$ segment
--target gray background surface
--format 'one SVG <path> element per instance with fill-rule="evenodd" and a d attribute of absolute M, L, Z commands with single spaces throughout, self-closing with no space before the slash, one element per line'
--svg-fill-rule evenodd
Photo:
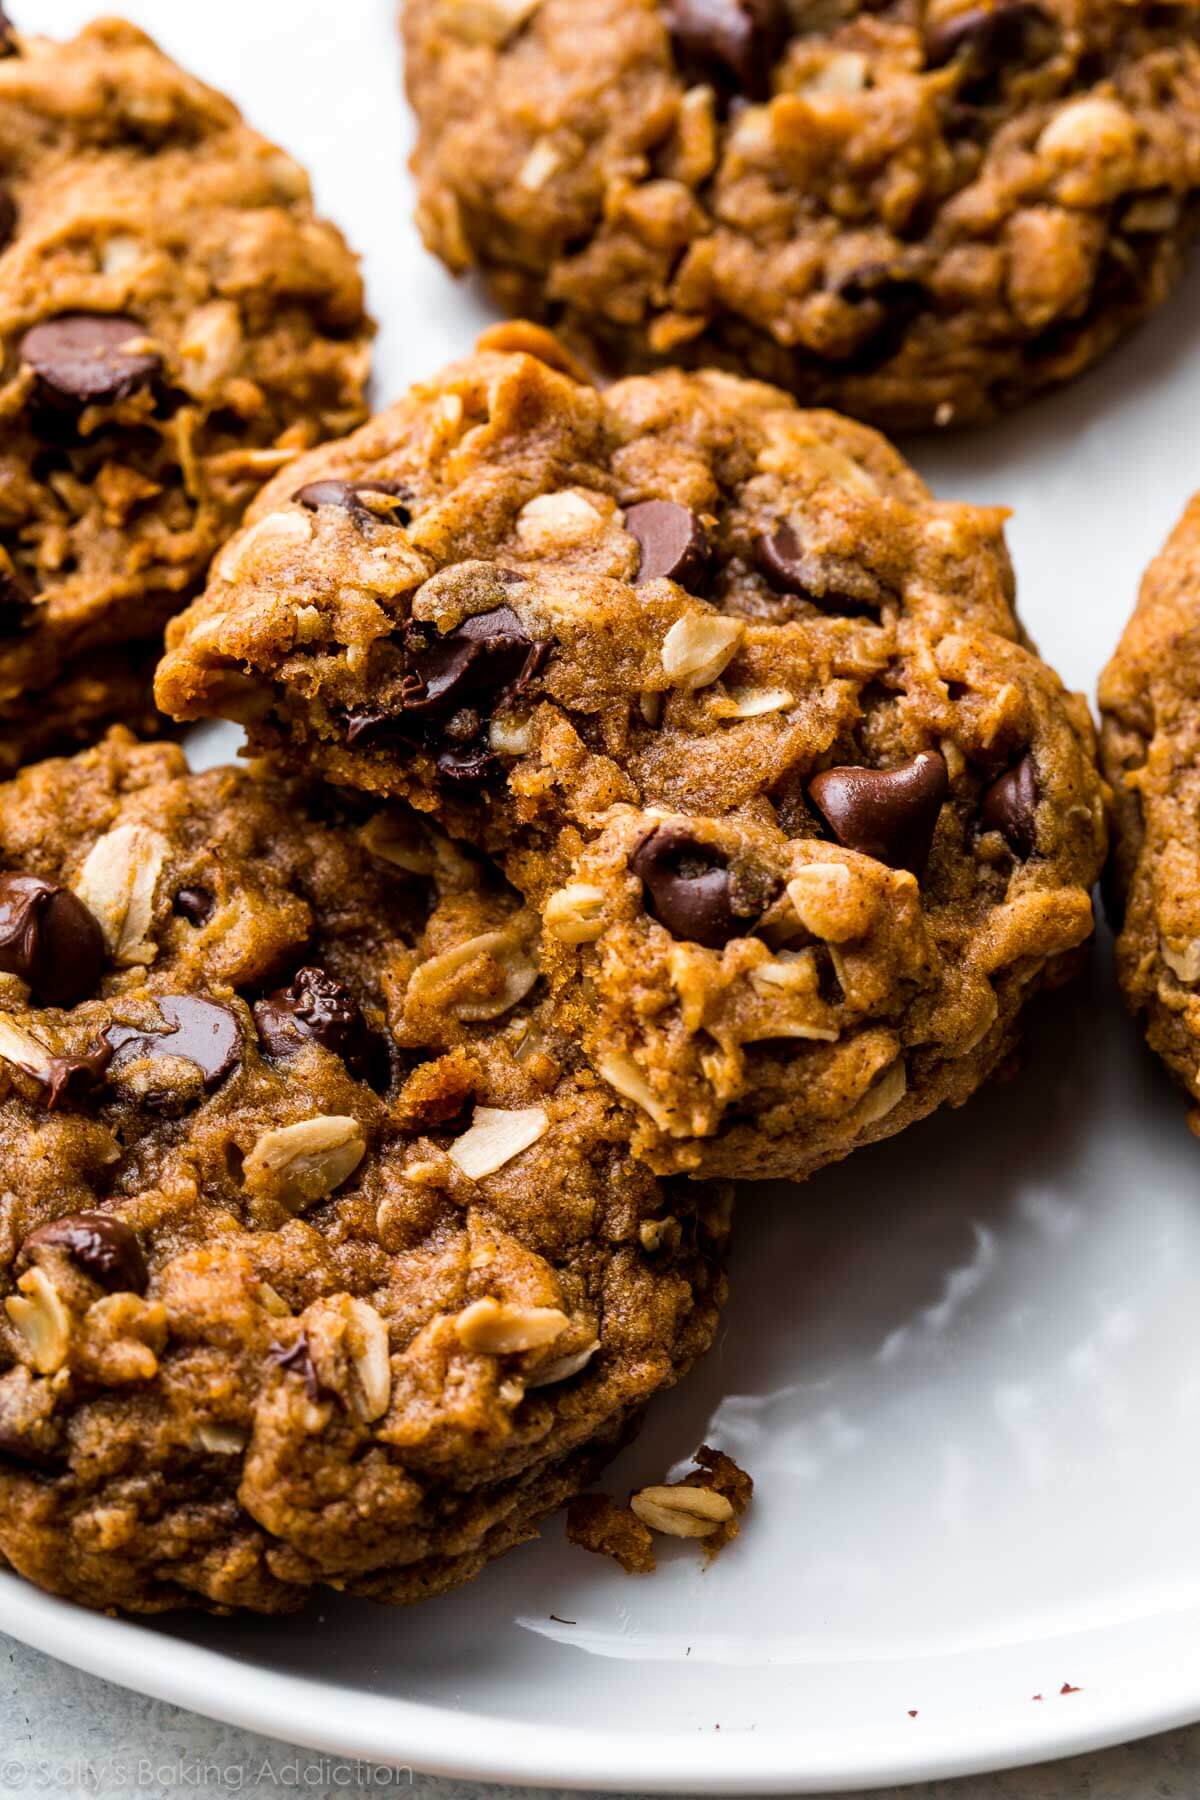
<path fill-rule="evenodd" d="M 28 1794 L 165 1796 L 239 1793 L 302 1795 L 312 1800 L 334 1800 L 338 1796 L 418 1795 L 431 1800 L 522 1800 L 533 1792 L 425 1779 L 333 1762 L 118 1689 L 0 1636 L 0 1795 Z M 1102 1753 L 995 1775 L 876 1791 L 882 1800 L 1070 1800 L 1195 1800 L 1200 1793 L 1200 1725 Z"/>

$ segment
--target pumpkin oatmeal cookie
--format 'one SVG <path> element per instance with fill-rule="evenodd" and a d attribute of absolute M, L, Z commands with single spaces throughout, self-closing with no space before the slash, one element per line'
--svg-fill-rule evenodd
<path fill-rule="evenodd" d="M 193 594 L 212 555 L 265 479 L 317 440 L 345 431 L 361 420 L 370 333 L 356 261 L 333 226 L 315 216 L 307 176 L 291 158 L 247 127 L 231 102 L 181 70 L 130 24 L 103 19 L 64 44 L 6 29 L 0 42 L 0 768 L 8 769 L 111 718 L 145 724 L 147 688 L 122 675 L 127 662 L 145 664 L 167 618 Z"/>
<path fill-rule="evenodd" d="M 1200 496 L 1196 496 L 1144 579 L 1138 603 L 1100 685 L 1102 756 L 1113 794 L 1114 850 L 1111 872 L 1118 975 L 1126 1001 L 1154 1049 L 1196 1102 L 1200 1103 L 1200 679 Z"/>
<path fill-rule="evenodd" d="M 480 269 L 501 305 L 560 327 L 602 361 L 628 371 L 661 361 L 720 364 L 789 386 L 806 404 L 831 405 L 893 429 L 977 422 L 1079 374 L 1164 300 L 1176 281 L 1195 226 L 1200 175 L 1200 12 L 1192 0 L 1158 6 L 1119 0 L 477 0 L 404 0 L 407 83 L 418 121 L 419 221 L 427 244 L 454 270 Z"/>
<path fill-rule="evenodd" d="M 542 922 L 541 974 L 598 1073 L 638 1108 L 637 1150 L 656 1170 L 798 1177 L 973 1091 L 1011 1046 L 1022 1006 L 1088 936 L 1106 832 L 1089 713 L 1032 651 L 1017 625 L 1000 511 L 939 502 L 875 432 L 828 413 L 798 411 L 780 391 L 717 373 L 662 372 L 597 391 L 558 366 L 555 343 L 531 326 L 511 326 L 343 443 L 313 454 L 271 485 L 215 564 L 206 595 L 172 625 L 157 698 L 178 719 L 222 714 L 246 721 L 252 744 L 296 768 L 431 812 L 450 834 L 491 854 Z"/>
<path fill-rule="evenodd" d="M 537 920 L 473 861 L 403 817 L 315 816 L 304 793 L 258 770 L 187 774 L 180 751 L 118 733 L 74 760 L 35 765 L 0 790 L 0 1558 L 38 1584 L 92 1606 L 147 1611 L 189 1605 L 287 1611 L 323 1584 L 386 1601 L 413 1601 L 471 1578 L 490 1557 L 533 1535 L 546 1512 L 586 1486 L 635 1425 L 645 1404 L 710 1344 L 722 1295 L 727 1196 L 698 1183 L 660 1182 L 628 1154 L 629 1110 L 573 1053 L 535 988 Z"/>

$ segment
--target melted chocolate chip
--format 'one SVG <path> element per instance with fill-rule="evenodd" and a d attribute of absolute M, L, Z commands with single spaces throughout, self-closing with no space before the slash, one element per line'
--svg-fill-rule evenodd
<path fill-rule="evenodd" d="M 15 29 L 3 5 L 0 3 L 0 59 L 18 54 L 19 47 Z"/>
<path fill-rule="evenodd" d="M 722 853 L 697 841 L 682 827 L 660 824 L 639 842 L 630 859 L 630 868 L 644 882 L 648 910 L 674 937 L 719 950 L 732 938 L 744 934 L 749 922 L 735 918 L 731 876 Z"/>
<path fill-rule="evenodd" d="M 89 1212 L 58 1219 L 34 1231 L 25 1241 L 22 1254 L 26 1256 L 38 1246 L 62 1250 L 88 1276 L 107 1291 L 145 1293 L 148 1283 L 148 1273 L 139 1241 L 133 1230 L 119 1218 L 106 1213 Z"/>
<path fill-rule="evenodd" d="M 273 1345 L 268 1353 L 268 1360 L 283 1370 L 300 1375 L 303 1379 L 308 1397 L 314 1404 L 320 1401 L 326 1391 L 319 1380 L 307 1336 L 302 1333 L 293 1345 L 288 1347 Z"/>
<path fill-rule="evenodd" d="M 500 766 L 499 760 L 485 743 L 443 749 L 437 757 L 437 771 L 439 778 L 451 785 L 471 786 L 481 784 Z"/>
<path fill-rule="evenodd" d="M 411 491 L 403 483 L 384 479 L 365 479 L 353 482 L 336 479 L 323 479 L 302 486 L 292 497 L 295 502 L 314 510 L 328 505 L 347 511 L 360 528 L 370 520 L 381 517 L 362 500 L 365 495 L 387 496 L 401 503 L 386 509 L 382 515 L 387 522 L 403 525 L 410 523 L 411 514 L 404 502 L 411 499 Z"/>
<path fill-rule="evenodd" d="M 346 744 L 356 749 L 425 750 L 436 758 L 439 774 L 449 782 L 473 783 L 482 780 L 499 764 L 482 734 L 486 716 L 497 706 L 525 691 L 544 665 L 552 647 L 548 642 L 532 640 L 511 607 L 504 605 L 470 617 L 452 632 L 440 636 L 432 626 L 410 622 L 404 637 L 407 668 L 400 690 L 400 710 L 364 709 L 346 716 Z"/>
<path fill-rule="evenodd" d="M 103 1035 L 113 1052 L 113 1068 L 139 1058 L 180 1058 L 195 1064 L 201 1071 L 205 1087 L 210 1089 L 226 1077 L 241 1059 L 242 1033 L 236 1016 L 227 1006 L 192 995 L 155 996 L 155 1005 L 168 1024 L 161 1030 L 121 1025 L 110 1025 Z"/>
<path fill-rule="evenodd" d="M 99 924 L 84 904 L 68 889 L 29 874 L 11 872 L 0 875 L 0 971 L 16 975 L 28 985 L 36 1002 L 52 1006 L 71 1006 L 94 992 L 99 982 L 106 956 L 105 941 Z"/>
<path fill-rule="evenodd" d="M 13 1066 L 37 1083 L 40 1089 L 39 1102 L 51 1113 L 69 1105 L 79 1105 L 89 1099 L 103 1083 L 112 1055 L 108 1045 L 102 1042 L 81 1055 L 49 1055 L 45 1062 L 26 1062 L 15 1056 L 9 1058 Z"/>
<path fill-rule="evenodd" d="M 888 770 L 851 766 L 832 768 L 815 777 L 809 784 L 808 794 L 841 844 L 896 868 L 906 868 L 919 877 L 927 862 L 939 813 L 948 788 L 947 765 L 938 751 L 923 751 L 907 763 Z"/>
<path fill-rule="evenodd" d="M 340 1056 L 352 1072 L 361 1073 L 367 1066 L 371 1049 L 368 1031 L 358 1003 L 348 986 L 318 967 L 300 968 L 290 986 L 279 989 L 254 1005 L 254 1019 L 264 1047 L 271 1057 L 285 1058 L 297 1053 L 310 1040 Z"/>
<path fill-rule="evenodd" d="M 215 904 L 213 895 L 206 889 L 198 887 L 185 887 L 178 891 L 174 900 L 174 910 L 194 926 L 201 927 L 211 918 Z"/>
<path fill-rule="evenodd" d="M 17 204 L 10 188 L 0 181 L 0 253 L 7 249 L 15 237 L 18 218 Z"/>
<path fill-rule="evenodd" d="M 756 559 L 761 570 L 776 591 L 806 599 L 823 610 L 846 615 L 879 610 L 892 595 L 871 571 L 846 558 L 807 551 L 798 527 L 786 521 L 756 545 Z"/>
<path fill-rule="evenodd" d="M 701 520 L 687 507 L 668 501 L 647 501 L 630 507 L 625 514 L 625 527 L 641 547 L 640 567 L 634 581 L 637 585 L 659 578 L 671 579 L 695 594 L 701 592 L 707 571 L 710 551 L 708 538 Z"/>
<path fill-rule="evenodd" d="M 1035 762 L 1031 754 L 1027 753 L 1016 765 L 998 778 L 984 793 L 981 811 L 985 824 L 1001 833 L 1016 856 L 1023 860 L 1028 859 L 1036 849 L 1036 818 L 1040 792 Z"/>
<path fill-rule="evenodd" d="M 102 1086 L 112 1059 L 112 1050 L 104 1041 L 80 1056 L 51 1056 L 45 1076 L 32 1070 L 36 1078 L 44 1083 L 46 1109 L 53 1112 L 65 1105 L 82 1105 Z"/>
<path fill-rule="evenodd" d="M 1040 7 L 1025 0 L 1001 0 L 997 5 L 974 7 L 954 15 L 929 29 L 925 43 L 927 67 L 938 68 L 956 60 L 962 67 L 964 89 L 978 83 L 989 82 L 1010 66 L 1019 66 L 1037 58 L 1040 46 L 1048 49 L 1050 21 Z"/>
<path fill-rule="evenodd" d="M 757 101 L 770 96 L 772 69 L 786 42 L 789 22 L 783 0 L 670 0 L 665 15 L 677 57 L 690 78 L 713 81 L 717 86 Z"/>
<path fill-rule="evenodd" d="M 406 725 L 401 717 L 376 709 L 369 709 L 347 715 L 345 723 L 345 740 L 347 747 L 363 750 L 401 748 L 416 749 L 421 739 L 411 724 Z"/>
<path fill-rule="evenodd" d="M 410 626 L 406 638 L 407 666 L 411 682 L 402 698 L 406 713 L 443 712 L 461 707 L 467 699 L 484 696 L 494 700 L 503 693 L 523 691 L 547 659 L 550 645 L 530 639 L 514 609 L 506 605 L 469 617 L 453 631 L 441 636 L 430 627 Z"/>
<path fill-rule="evenodd" d="M 21 359 L 36 373 L 41 398 L 53 405 L 76 408 L 119 401 L 148 385 L 161 369 L 161 359 L 155 351 L 141 347 L 147 332 L 133 319 L 110 315 L 75 313 L 42 322 L 26 332 L 20 344 Z"/>

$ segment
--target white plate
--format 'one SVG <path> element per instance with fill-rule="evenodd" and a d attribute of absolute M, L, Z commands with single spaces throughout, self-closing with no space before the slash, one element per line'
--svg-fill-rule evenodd
<path fill-rule="evenodd" d="M 643 1438 L 612 1472 L 613 1491 L 654 1477 L 705 1439 L 727 1447 L 755 1474 L 759 1491 L 745 1535 L 707 1572 L 686 1552 L 640 1581 L 564 1545 L 558 1524 L 462 1592 L 420 1610 L 391 1612 L 332 1601 L 302 1622 L 179 1620 L 148 1627 L 85 1615 L 0 1576 L 0 1624 L 15 1636 L 126 1685 L 307 1745 L 460 1776 L 570 1786 L 707 1791 L 822 1791 L 981 1769 L 1095 1746 L 1200 1717 L 1200 1332 L 1200 1150 L 1184 1128 L 1184 1109 L 1118 1014 L 1103 944 L 1090 986 L 1046 1004 L 1031 1023 L 1029 1064 L 1018 1080 L 796 1189 L 759 1189 L 744 1196 L 729 1315 L 719 1346 L 685 1386 L 656 1407 Z M 1025 617 L 1044 648 L 1073 682 L 1090 688 L 1130 606 L 1139 573 L 1200 477 L 1200 347 L 1187 349 L 1200 291 L 1198 278 L 1158 322 L 1085 383 L 981 436 L 913 446 L 915 461 L 943 493 L 1011 503 Z M 383 323 L 377 363 L 380 401 L 467 346 L 488 312 L 421 253 L 409 222 L 405 119 L 388 0 L 209 0 L 201 7 L 127 0 L 127 9 L 314 168 L 322 202 L 363 250 L 373 306 Z M 91 0 L 16 0 L 23 17 L 65 33 L 92 11 Z"/>

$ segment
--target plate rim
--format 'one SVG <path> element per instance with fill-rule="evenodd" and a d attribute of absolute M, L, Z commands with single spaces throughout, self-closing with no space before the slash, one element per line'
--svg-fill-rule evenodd
<path fill-rule="evenodd" d="M 217 1721 L 323 1755 L 440 1778 L 526 1787 L 673 1794 L 831 1794 L 995 1772 L 1099 1750 L 1200 1721 L 1200 1649 L 1130 1683 L 1114 1707 L 1110 1691 L 1101 1712 L 1036 1712 L 1020 1730 L 998 1716 L 983 1724 L 966 1718 L 928 1727 L 910 1741 L 891 1725 L 853 1749 L 815 1745 L 801 1733 L 673 1729 L 657 1734 L 515 1722 L 479 1712 L 348 1689 L 261 1667 L 214 1648 L 160 1635 L 135 1619 L 96 1614 L 33 1587 L 15 1574 L 0 1569 L 0 1630 L 29 1647 L 106 1681 Z"/>

